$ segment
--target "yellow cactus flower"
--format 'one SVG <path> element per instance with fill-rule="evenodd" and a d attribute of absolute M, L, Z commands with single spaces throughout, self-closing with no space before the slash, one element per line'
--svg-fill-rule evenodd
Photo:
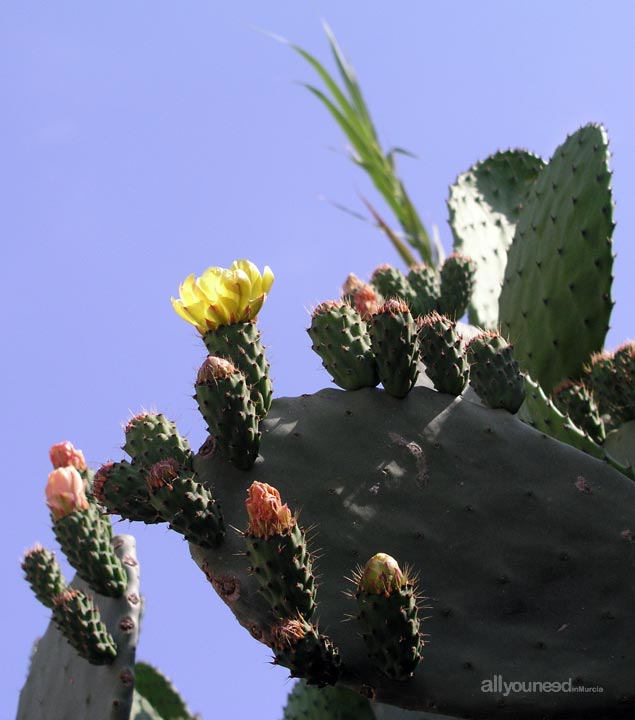
<path fill-rule="evenodd" d="M 266 266 L 261 274 L 255 265 L 247 260 L 242 259 L 233 262 L 230 268 L 210 267 L 198 278 L 190 274 L 179 287 L 179 299 L 172 298 L 172 303 L 175 310 L 182 318 L 196 327 L 202 335 L 221 326 L 255 320 L 273 283 L 274 277 L 270 268 Z"/>

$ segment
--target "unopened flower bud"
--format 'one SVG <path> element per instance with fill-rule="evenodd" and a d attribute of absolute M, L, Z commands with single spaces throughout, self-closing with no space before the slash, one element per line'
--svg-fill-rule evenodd
<path fill-rule="evenodd" d="M 376 314 L 380 307 L 377 294 L 370 285 L 365 285 L 353 295 L 353 305 L 360 315 L 363 320 L 369 320 L 372 315 Z"/>
<path fill-rule="evenodd" d="M 86 482 L 75 467 L 62 467 L 54 470 L 49 474 L 46 489 L 46 501 L 55 521 L 78 510 L 84 510 L 88 508 L 88 501 L 86 497 Z"/>
<path fill-rule="evenodd" d="M 378 553 L 369 560 L 364 567 L 359 576 L 358 589 L 363 592 L 371 594 L 384 594 L 388 595 L 395 591 L 399 590 L 407 584 L 407 579 L 394 558 L 384 553 Z"/>
<path fill-rule="evenodd" d="M 267 484 L 256 481 L 249 487 L 246 507 L 249 519 L 248 534 L 256 537 L 265 538 L 275 535 L 281 534 L 295 526 L 295 521 L 290 510 L 286 504 L 282 504 L 278 490 Z"/>
<path fill-rule="evenodd" d="M 82 451 L 74 448 L 71 442 L 66 441 L 53 445 L 50 449 L 50 458 L 54 469 L 72 466 L 81 471 L 87 468 L 85 460 Z"/>
<path fill-rule="evenodd" d="M 229 360 L 209 354 L 197 372 L 196 385 L 200 385 L 209 383 L 213 383 L 220 379 L 228 378 L 236 372 L 236 368 Z"/>

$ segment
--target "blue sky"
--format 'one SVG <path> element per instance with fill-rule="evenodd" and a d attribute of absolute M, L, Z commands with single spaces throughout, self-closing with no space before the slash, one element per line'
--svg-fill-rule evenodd
<path fill-rule="evenodd" d="M 591 120 L 605 123 L 611 140 L 616 229 L 615 308 L 608 347 L 633 336 L 632 327 L 635 206 L 635 102 L 632 90 L 634 13 L 629 3 L 572 1 L 341 2 L 182 2 L 26 3 L 9 0 L 0 6 L 0 196 L 1 278 L 5 298 L 2 425 L 5 489 L 1 566 L 7 583 L 0 613 L 6 660 L 0 683 L 4 708 L 12 708 L 25 676 L 31 643 L 46 628 L 48 613 L 32 596 L 18 568 L 22 552 L 36 541 L 55 548 L 43 496 L 50 444 L 69 438 L 82 449 L 91 465 L 122 458 L 122 422 L 142 408 L 156 408 L 178 422 L 196 448 L 204 438 L 204 425 L 191 398 L 194 375 L 204 353 L 196 333 L 176 316 L 168 302 L 185 275 L 241 257 L 272 266 L 277 280 L 260 320 L 278 396 L 312 392 L 330 384 L 305 334 L 310 306 L 334 297 L 349 271 L 366 278 L 377 264 L 399 260 L 377 229 L 335 209 L 325 198 L 361 210 L 360 194 L 380 203 L 364 175 L 345 158 L 345 140 L 318 102 L 298 83 L 315 78 L 294 52 L 256 30 L 261 27 L 286 37 L 331 63 L 319 19 L 327 19 L 355 67 L 384 143 L 408 147 L 419 158 L 401 160 L 402 175 L 425 223 L 437 225 L 446 249 L 451 246 L 445 203 L 450 182 L 476 161 L 501 148 L 525 147 L 547 158 L 568 133 Z M 116 530 L 136 535 L 147 605 L 138 657 L 161 666 L 202 716 L 278 718 L 290 684 L 283 669 L 269 667 L 270 652 L 241 629 L 191 560 L 180 537 L 165 530 L 120 524 Z"/>

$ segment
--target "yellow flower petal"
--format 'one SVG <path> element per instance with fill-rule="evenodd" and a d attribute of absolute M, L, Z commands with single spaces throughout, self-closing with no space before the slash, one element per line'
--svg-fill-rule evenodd
<path fill-rule="evenodd" d="M 268 294 L 273 284 L 275 278 L 273 273 L 269 266 L 265 266 L 262 276 L 262 291 L 266 294 Z"/>
<path fill-rule="evenodd" d="M 202 323 L 200 317 L 196 317 L 183 305 L 182 301 L 171 298 L 172 304 L 174 309 L 180 317 L 192 324 L 198 329 L 201 334 L 205 333 L 207 329 L 203 321 Z"/>
<path fill-rule="evenodd" d="M 172 303 L 176 311 L 181 317 L 195 326 L 203 334 L 220 326 L 255 320 L 272 285 L 274 277 L 269 267 L 265 267 L 262 276 L 256 266 L 248 260 L 242 259 L 233 262 L 229 269 L 214 266 L 208 268 L 198 279 L 192 273 L 179 286 L 179 300 L 172 298 Z"/>
<path fill-rule="evenodd" d="M 196 297 L 194 292 L 195 282 L 195 278 L 194 274 L 190 274 L 183 282 L 179 287 L 179 294 L 181 299 L 185 305 L 187 305 L 194 301 L 196 301 Z"/>

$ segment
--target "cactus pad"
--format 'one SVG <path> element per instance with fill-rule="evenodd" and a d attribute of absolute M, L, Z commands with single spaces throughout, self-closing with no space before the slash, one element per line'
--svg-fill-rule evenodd
<path fill-rule="evenodd" d="M 423 316 L 437 309 L 440 295 L 440 278 L 438 272 L 434 267 L 424 264 L 420 264 L 411 267 L 408 274 L 407 279 L 413 291 L 414 295 L 411 305 L 411 311 L 414 316 Z"/>
<path fill-rule="evenodd" d="M 354 390 L 364 387 L 373 387 L 380 383 L 366 323 L 355 309 L 342 302 L 329 301 L 321 304 L 313 311 L 311 325 L 307 331 L 312 341 L 312 349 L 320 356 L 323 365 L 337 385 L 347 390 Z"/>
<path fill-rule="evenodd" d="M 394 299 L 404 300 L 409 306 L 413 301 L 415 293 L 408 280 L 399 269 L 388 265 L 381 265 L 374 270 L 370 283 L 385 300 Z"/>
<path fill-rule="evenodd" d="M 208 356 L 198 371 L 195 387 L 195 396 L 199 409 L 207 424 L 209 433 L 215 437 L 220 448 L 237 467 L 247 470 L 252 466 L 257 456 L 260 439 L 259 420 L 256 407 L 251 397 L 244 374 L 229 361 L 213 356 Z"/>
<path fill-rule="evenodd" d="M 612 307 L 611 295 L 612 263 L 611 239 L 613 228 L 607 137 L 603 127 L 588 124 L 569 137 L 555 152 L 551 160 L 535 181 L 524 208 L 519 217 L 513 242 L 510 248 L 499 304 L 502 333 L 514 344 L 516 357 L 522 369 L 528 371 L 548 394 L 563 379 L 579 377 L 589 355 L 602 349 Z"/>
<path fill-rule="evenodd" d="M 470 323 L 486 329 L 496 329 L 498 322 L 498 302 L 507 261 L 507 252 L 512 242 L 517 221 L 528 193 L 544 164 L 540 158 L 523 150 L 507 150 L 490 156 L 459 176 L 451 188 L 448 201 L 449 219 L 454 239 L 454 250 L 474 258 L 476 265 L 473 290 L 468 312 Z"/>
<path fill-rule="evenodd" d="M 329 638 L 320 634 L 315 627 L 300 616 L 295 619 L 281 621 L 273 627 L 271 635 L 276 662 L 290 669 L 292 677 L 303 677 L 308 684 L 320 687 L 334 685 L 339 676 L 340 668 L 340 662 L 339 653 Z"/>
<path fill-rule="evenodd" d="M 500 694 L 481 692 L 481 681 L 494 676 L 571 679 L 586 686 L 602 685 L 604 693 L 510 695 L 505 701 L 506 717 L 525 720 L 566 711 L 572 716 L 600 716 L 618 709 L 625 720 L 633 710 L 634 622 L 631 586 L 623 580 L 632 575 L 632 542 L 622 532 L 635 529 L 635 485 L 608 465 L 535 431 L 512 415 L 417 386 L 401 401 L 376 388 L 350 393 L 327 389 L 311 396 L 276 399 L 264 424 L 257 477 L 276 485 L 291 507 L 302 507 L 303 522 L 313 526 L 316 545 L 322 549 L 316 616 L 321 631 L 330 637 L 342 656 L 340 683 L 354 690 L 372 692 L 376 700 L 415 709 L 480 718 L 500 716 Z M 372 667 L 355 621 L 341 622 L 354 611 L 354 603 L 344 595 L 352 569 L 379 547 L 422 572 L 430 606 L 425 614 L 426 658 L 407 682 L 390 681 Z M 272 629 L 270 612 L 260 593 L 258 579 L 250 574 L 242 537 L 229 534 L 219 550 L 206 551 L 191 545 L 193 557 L 236 616 L 254 637 L 269 641 Z M 245 474 L 205 451 L 196 458 L 197 475 L 214 486 L 228 523 L 236 525 L 244 515 Z"/>
<path fill-rule="evenodd" d="M 461 335 L 456 331 L 456 323 L 446 317 L 434 312 L 418 320 L 419 328 L 419 351 L 421 359 L 425 366 L 427 375 L 439 392 L 455 395 L 460 395 L 467 385 L 469 374 L 469 367 L 462 343 Z"/>
<path fill-rule="evenodd" d="M 466 347 L 467 358 L 470 364 L 470 383 L 481 399 L 491 408 L 501 408 L 513 413 L 517 412 L 525 399 L 525 385 L 524 378 L 512 353 L 512 347 L 497 333 L 489 331 L 478 335 L 470 340 Z"/>
<path fill-rule="evenodd" d="M 115 536 L 114 541 L 115 551 L 122 562 L 127 578 L 126 590 L 120 598 L 110 598 L 99 595 L 94 596 L 101 617 L 117 646 L 117 656 L 111 664 L 99 666 L 93 665 L 79 657 L 52 621 L 38 644 L 31 662 L 28 678 L 20 696 L 16 720 L 130 720 L 133 692 L 135 656 L 141 605 L 138 580 L 138 566 L 135 554 L 134 538 L 130 536 Z M 88 594 L 93 594 L 85 582 L 77 576 L 69 586 Z"/>
<path fill-rule="evenodd" d="M 418 374 L 418 348 L 417 331 L 414 321 L 406 303 L 398 300 L 389 300 L 381 306 L 369 321 L 369 333 L 371 340 L 371 346 L 376 359 L 380 381 L 387 392 L 395 397 L 405 397 L 414 385 Z"/>
<path fill-rule="evenodd" d="M 283 720 L 375 720 L 375 715 L 369 700 L 356 693 L 343 687 L 329 687 L 319 688 L 309 685 L 301 679 L 294 686 L 287 699 Z"/>
<path fill-rule="evenodd" d="M 125 519 L 132 521 L 139 521 L 148 524 L 159 523 L 165 521 L 150 503 L 146 480 L 147 470 L 138 465 L 124 461 L 114 463 L 106 463 L 95 473 L 94 494 L 95 500 L 104 507 L 108 513 L 118 515 Z"/>
<path fill-rule="evenodd" d="M 126 572 L 113 547 L 112 527 L 109 519 L 101 514 L 95 505 L 91 503 L 85 510 L 78 510 L 53 522 L 54 534 L 69 562 L 77 571 L 78 575 L 88 582 L 95 591 L 111 597 L 118 597 L 124 592 L 126 585 Z"/>
<path fill-rule="evenodd" d="M 38 600 L 45 606 L 49 608 L 53 607 L 54 598 L 66 589 L 66 583 L 63 577 L 61 569 L 55 558 L 54 553 L 38 545 L 27 552 L 23 558 L 22 566 L 25 576 Z"/>
<path fill-rule="evenodd" d="M 477 264 L 470 258 L 458 253 L 454 253 L 446 259 L 441 268 L 440 273 L 441 284 L 438 308 L 440 313 L 454 320 L 460 319 L 466 313 L 473 291 Z"/>
<path fill-rule="evenodd" d="M 184 467 L 189 467 L 192 454 L 188 441 L 180 435 L 175 424 L 159 413 L 143 413 L 131 419 L 125 429 L 126 440 L 123 448 L 140 468 L 147 470 L 156 462 L 167 459 L 174 459 Z"/>
<path fill-rule="evenodd" d="M 210 355 L 224 358 L 232 362 L 238 369 L 244 373 L 258 417 L 263 418 L 267 413 L 271 403 L 273 388 L 269 373 L 269 365 L 265 356 L 265 349 L 261 342 L 261 334 L 254 321 L 221 326 L 217 329 L 204 335 L 203 339 Z"/>

